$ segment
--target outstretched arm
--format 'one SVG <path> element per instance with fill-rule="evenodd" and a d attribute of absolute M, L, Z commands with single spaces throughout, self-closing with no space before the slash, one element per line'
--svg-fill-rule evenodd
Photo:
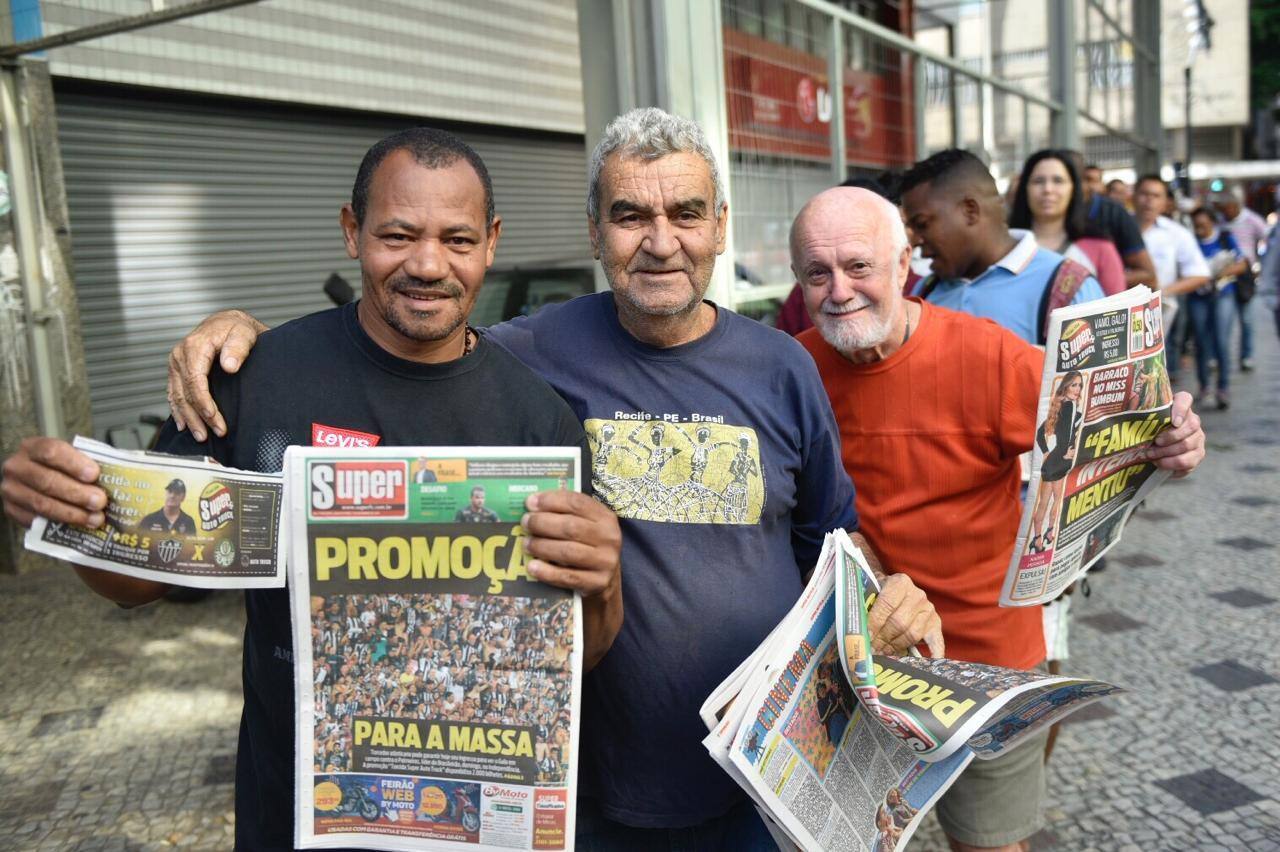
<path fill-rule="evenodd" d="M 64 440 L 45 437 L 24 439 L 17 452 L 4 461 L 0 494 L 5 514 L 22 526 L 29 527 L 38 515 L 51 521 L 97 528 L 104 524 L 108 499 L 106 491 L 96 484 L 100 472 L 98 464 Z M 95 592 L 125 607 L 140 605 L 158 599 L 169 589 L 167 585 L 82 566 L 73 566 L 84 583 Z"/>
<path fill-rule="evenodd" d="M 270 328 L 245 311 L 230 310 L 216 313 L 208 317 L 173 347 L 169 355 L 168 397 L 173 418 L 179 431 L 189 429 L 196 441 L 204 441 L 210 428 L 217 436 L 225 436 L 227 429 L 225 421 L 210 393 L 208 378 L 215 356 L 219 356 L 222 369 L 228 374 L 237 372 L 261 333 Z"/>

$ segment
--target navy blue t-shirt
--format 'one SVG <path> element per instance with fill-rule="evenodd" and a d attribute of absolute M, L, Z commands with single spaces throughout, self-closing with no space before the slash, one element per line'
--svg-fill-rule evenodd
<path fill-rule="evenodd" d="M 701 743 L 707 732 L 697 712 L 708 694 L 762 641 L 800 596 L 803 574 L 814 566 L 825 532 L 837 527 L 856 529 L 853 486 L 842 465 L 834 416 L 812 359 L 790 336 L 722 309 L 712 330 L 694 342 L 663 350 L 640 343 L 620 326 L 610 292 L 585 296 L 490 329 L 485 336 L 509 350 L 559 392 L 583 423 L 592 450 L 592 479 L 596 493 L 618 513 L 622 527 L 623 628 L 607 656 L 585 679 L 580 774 L 583 795 L 596 799 L 607 817 L 636 826 L 674 827 L 695 824 L 726 812 L 742 795 L 734 781 L 710 759 Z"/>

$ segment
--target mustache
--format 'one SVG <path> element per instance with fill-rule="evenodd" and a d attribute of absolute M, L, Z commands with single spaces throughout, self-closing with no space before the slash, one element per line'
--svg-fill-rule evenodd
<path fill-rule="evenodd" d="M 447 296 L 453 298 L 461 298 L 464 294 L 463 288 L 455 282 L 447 280 L 428 281 L 403 274 L 392 279 L 388 283 L 389 289 L 399 294 L 403 294 L 413 291 L 421 291 L 426 290 L 442 292 Z"/>
<path fill-rule="evenodd" d="M 825 298 L 821 306 L 821 313 L 832 315 L 840 315 L 853 312 L 871 306 L 874 302 L 864 294 L 858 293 L 851 298 L 843 302 L 837 303 Z"/>

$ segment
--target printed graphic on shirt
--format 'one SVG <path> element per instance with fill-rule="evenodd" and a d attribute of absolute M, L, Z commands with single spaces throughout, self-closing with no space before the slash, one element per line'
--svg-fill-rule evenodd
<path fill-rule="evenodd" d="M 758 524 L 766 491 L 755 429 L 698 419 L 678 423 L 670 414 L 667 419 L 654 419 L 642 414 L 628 419 L 587 419 L 584 425 L 592 450 L 592 479 L 596 494 L 622 518 L 675 523 Z"/>

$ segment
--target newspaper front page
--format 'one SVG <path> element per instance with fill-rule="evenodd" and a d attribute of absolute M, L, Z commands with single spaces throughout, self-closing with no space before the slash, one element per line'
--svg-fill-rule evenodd
<path fill-rule="evenodd" d="M 91 529 L 37 518 L 23 540 L 27 549 L 70 562 L 151 581 L 196 588 L 277 588 L 285 585 L 285 536 L 281 534 L 282 480 L 280 474 L 261 474 L 224 467 L 210 460 L 120 449 L 78 435 L 72 444 L 100 465 L 99 484 L 109 495 L 103 528 Z"/>
<path fill-rule="evenodd" d="M 803 850 L 890 850 L 906 843 L 929 808 L 973 757 L 966 752 L 932 764 L 921 760 L 859 703 L 841 669 L 835 614 L 834 551 L 831 541 L 797 606 L 769 640 L 755 670 L 706 741 L 710 754 L 724 765 L 771 820 L 771 828 Z"/>
<path fill-rule="evenodd" d="M 1116 543 L 1132 510 L 1170 475 L 1144 459 L 1151 440 L 1170 423 L 1172 392 L 1165 363 L 1160 295 L 1142 286 L 1111 297 L 1053 311 L 1050 318 L 1030 481 L 1018 535 L 999 603 L 1005 606 L 1032 606 L 1053 600 Z"/>
<path fill-rule="evenodd" d="M 872 656 L 867 617 L 874 598 L 864 590 L 864 578 L 870 573 L 862 553 L 842 531 L 837 531 L 836 601 L 844 652 L 841 656 L 843 670 L 864 706 L 919 757 L 927 761 L 943 760 L 958 752 L 971 751 L 980 759 L 993 758 L 1087 704 L 1119 691 L 1118 687 L 1096 680 L 1056 676 L 942 658 Z"/>
<path fill-rule="evenodd" d="M 296 845 L 301 848 L 572 850 L 582 667 L 581 601 L 574 593 L 529 579 L 521 540 L 525 498 L 537 491 L 580 488 L 580 451 L 576 448 L 446 448 L 290 449 L 285 460 L 291 533 L 290 587 L 296 657 L 297 733 Z"/>

